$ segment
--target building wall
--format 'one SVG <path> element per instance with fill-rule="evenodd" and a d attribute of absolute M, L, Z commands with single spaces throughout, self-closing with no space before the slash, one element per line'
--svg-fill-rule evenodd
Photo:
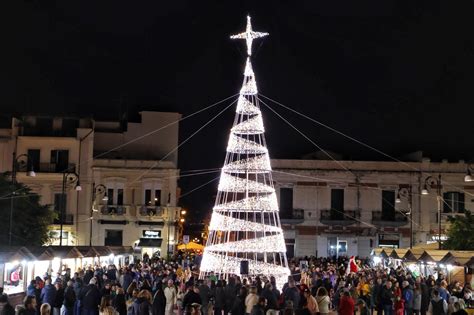
<path fill-rule="evenodd" d="M 82 190 L 77 192 L 74 188 L 75 183 L 66 186 L 66 215 L 73 215 L 73 221 L 63 226 L 63 230 L 70 232 L 68 241 L 64 240 L 62 244 L 75 245 L 105 245 L 106 230 L 123 230 L 123 245 L 134 246 L 139 242 L 144 230 L 153 230 L 160 231 L 163 240 L 160 249 L 163 255 L 167 253 L 167 244 L 174 246 L 176 239 L 179 210 L 177 206 L 177 181 L 179 177 L 177 166 L 177 150 L 162 161 L 159 160 L 178 146 L 178 121 L 181 115 L 176 113 L 141 112 L 141 123 L 128 123 L 126 131 L 120 130 L 120 124 L 80 119 L 73 131 L 63 132 L 61 118 L 52 118 L 51 130 L 35 130 L 36 117 L 30 116 L 12 120 L 12 129 L 0 129 L 0 171 L 12 171 L 13 151 L 18 156 L 28 153 L 28 149 L 40 149 L 40 169 L 35 169 L 36 177 L 29 177 L 24 170 L 17 172 L 17 181 L 24 183 L 41 196 L 41 203 L 53 206 L 55 194 L 60 194 L 62 190 L 63 172 L 49 169 L 51 162 L 51 150 L 69 150 L 69 163 L 74 167 L 69 171 L 78 173 Z M 114 188 L 119 182 L 124 191 L 123 205 L 128 209 L 125 214 L 111 214 L 107 211 L 101 211 L 105 204 L 97 193 L 94 203 L 94 185 L 103 185 Z M 143 197 L 145 186 L 156 182 L 161 188 L 161 201 L 156 210 L 157 216 L 141 215 L 140 210 L 144 203 Z M 96 154 L 110 150 L 115 154 L 120 153 L 115 157 L 109 155 L 93 158 Z M 50 230 L 59 231 L 59 225 L 51 225 Z M 127 224 L 108 224 L 123 220 Z M 146 135 L 140 141 L 130 142 L 134 139 Z M 171 125 L 157 132 L 152 132 L 167 125 Z M 118 151 L 111 149 L 123 145 Z M 91 227 L 92 216 L 92 238 L 90 237 Z M 98 211 L 92 211 L 93 204 Z M 53 243 L 59 243 L 57 238 Z M 25 132 L 26 124 L 29 129 Z"/>
<path fill-rule="evenodd" d="M 301 160 L 272 160 L 273 176 L 278 197 L 280 188 L 293 187 L 293 209 L 304 210 L 304 219 L 293 218 L 281 220 L 284 230 L 291 234 L 296 233 L 295 252 L 297 256 L 314 255 L 314 248 L 317 248 L 317 255 L 324 256 L 331 250 L 331 241 L 347 241 L 347 255 L 367 256 L 373 247 L 395 240 L 399 247 L 410 247 L 410 219 L 413 219 L 413 244 L 422 244 L 436 239 L 438 231 L 436 187 L 431 187 L 429 195 L 423 197 L 420 193 L 426 177 L 442 175 L 442 194 L 446 192 L 465 192 L 464 208 L 472 211 L 473 205 L 467 193 L 474 191 L 474 183 L 464 183 L 467 166 L 463 161 L 452 163 L 445 161 L 438 163 L 425 159 L 421 162 L 398 163 L 394 162 L 345 161 Z M 412 190 L 411 215 L 405 215 L 407 221 L 403 223 L 403 216 L 400 212 L 409 212 L 408 198 L 402 198 L 402 203 L 394 203 L 396 215 L 402 216 L 398 223 L 377 221 L 374 212 L 382 211 L 382 190 L 394 191 L 396 195 L 399 190 L 409 186 Z M 323 213 L 331 208 L 331 189 L 344 189 L 344 214 L 354 211 L 355 219 L 349 223 L 330 221 L 321 220 Z M 446 215 L 442 204 L 442 235 L 447 228 Z M 308 234 L 308 227 L 314 227 L 312 234 Z M 302 228 L 307 232 L 303 235 L 299 232 Z M 343 165 L 351 171 L 344 170 L 339 163 Z"/>

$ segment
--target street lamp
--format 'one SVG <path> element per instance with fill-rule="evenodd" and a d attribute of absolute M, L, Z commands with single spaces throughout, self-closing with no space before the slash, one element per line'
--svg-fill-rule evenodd
<path fill-rule="evenodd" d="M 410 216 L 410 248 L 412 248 L 413 244 L 413 219 L 412 198 L 412 186 L 410 185 L 407 187 L 399 188 L 395 202 L 397 203 L 401 203 L 402 202 L 402 198 L 407 200 L 408 204 L 408 212 L 405 214 Z"/>
<path fill-rule="evenodd" d="M 94 182 L 93 184 L 92 197 L 92 204 L 90 216 L 90 235 L 89 242 L 89 246 L 92 247 L 92 238 L 93 218 L 93 213 L 98 211 L 99 210 L 94 208 L 94 207 L 96 203 L 96 198 L 97 194 L 103 194 L 102 201 L 108 201 L 107 190 L 106 186 L 102 184 L 97 185 L 97 187 Z"/>
<path fill-rule="evenodd" d="M 63 172 L 62 189 L 61 199 L 60 220 L 60 246 L 62 246 L 63 233 L 64 215 L 66 209 L 65 208 L 65 195 L 66 185 L 69 184 L 75 184 L 75 190 L 77 191 L 81 191 L 82 187 L 80 186 L 79 175 L 75 172 Z"/>
<path fill-rule="evenodd" d="M 442 182 L 441 178 L 441 174 L 439 174 L 437 178 L 435 177 L 429 176 L 425 179 L 424 183 L 423 188 L 421 191 L 422 196 L 423 195 L 429 195 L 429 186 L 430 188 L 434 185 L 436 185 L 437 191 L 437 200 L 438 222 L 438 249 L 441 249 L 441 204 L 442 200 L 441 191 L 441 186 Z"/>
<path fill-rule="evenodd" d="M 34 177 L 37 175 L 34 171 L 33 167 L 30 162 L 31 158 L 28 154 L 22 154 L 16 157 L 16 152 L 13 152 L 12 167 L 12 174 L 11 178 L 12 188 L 12 195 L 10 201 L 10 207 L 9 230 L 9 246 L 11 246 L 12 236 L 13 215 L 15 190 L 16 178 L 17 171 L 26 164 L 27 168 L 26 171 L 26 175 L 30 177 Z M 26 159 L 26 162 L 23 160 Z"/>

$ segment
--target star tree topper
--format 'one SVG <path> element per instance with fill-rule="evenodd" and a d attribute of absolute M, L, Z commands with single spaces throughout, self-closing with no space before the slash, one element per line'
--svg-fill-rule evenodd
<path fill-rule="evenodd" d="M 247 50 L 248 56 L 251 56 L 252 52 L 252 43 L 254 39 L 266 36 L 270 35 L 268 34 L 270 33 L 262 32 L 256 32 L 252 30 L 251 20 L 251 16 L 247 16 L 247 22 L 246 31 L 242 33 L 235 35 L 230 36 L 231 39 L 245 39 L 247 44 Z"/>

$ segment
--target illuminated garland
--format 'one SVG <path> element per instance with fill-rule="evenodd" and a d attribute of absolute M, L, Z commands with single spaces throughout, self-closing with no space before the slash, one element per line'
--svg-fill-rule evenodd
<path fill-rule="evenodd" d="M 213 210 L 216 211 L 264 211 L 268 212 L 273 211 L 278 212 L 278 206 L 276 194 L 274 193 L 264 196 L 257 196 L 245 198 L 240 200 L 221 204 L 214 206 Z"/>
<path fill-rule="evenodd" d="M 279 227 L 248 221 L 241 219 L 232 218 L 228 216 L 217 213 L 214 213 L 210 222 L 209 227 L 209 231 L 239 231 L 262 232 L 262 231 L 269 232 L 273 232 L 282 233 L 282 229 Z"/>
<path fill-rule="evenodd" d="M 240 91 L 240 94 L 245 95 L 254 95 L 258 93 L 258 91 L 255 79 L 253 76 L 251 76 L 244 80 L 243 86 L 242 87 Z"/>
<path fill-rule="evenodd" d="M 236 134 L 247 134 L 245 135 L 254 134 L 259 134 L 264 133 L 264 129 L 262 117 L 261 115 L 257 115 L 253 117 L 238 124 L 233 127 L 232 127 L 231 131 Z"/>
<path fill-rule="evenodd" d="M 250 140 L 241 137 L 231 133 L 227 148 L 227 152 L 245 154 L 262 154 L 268 152 L 267 148 L 262 145 Z"/>
<path fill-rule="evenodd" d="M 228 173 L 230 172 L 235 173 L 266 173 L 271 171 L 271 167 L 269 158 L 267 154 L 263 154 L 258 156 L 246 159 L 239 160 L 229 163 L 223 167 L 223 170 Z"/>
<path fill-rule="evenodd" d="M 261 113 L 260 109 L 251 102 L 244 96 L 240 94 L 238 101 L 236 111 L 238 113 L 247 115 L 260 114 L 262 114 Z"/>
<path fill-rule="evenodd" d="M 206 250 L 210 251 L 219 252 L 228 252 L 251 253 L 259 252 L 262 253 L 272 253 L 277 252 L 282 253 L 286 252 L 286 247 L 284 241 L 283 234 L 278 234 L 276 235 L 268 236 L 251 239 L 247 239 L 236 241 L 211 245 L 206 246 Z"/>
<path fill-rule="evenodd" d="M 245 192 L 247 191 L 253 193 L 272 193 L 275 191 L 273 187 L 255 181 L 249 180 L 245 180 L 245 179 L 230 175 L 223 172 L 222 171 L 218 187 L 218 191 L 237 192 Z"/>

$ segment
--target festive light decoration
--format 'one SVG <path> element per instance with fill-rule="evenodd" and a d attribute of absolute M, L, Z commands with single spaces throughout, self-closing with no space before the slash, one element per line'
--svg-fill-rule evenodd
<path fill-rule="evenodd" d="M 267 154 L 262 155 L 258 156 L 247 159 L 239 160 L 229 163 L 223 167 L 223 171 L 227 173 L 252 173 L 256 174 L 261 173 L 266 173 L 271 171 L 271 167 L 269 158 Z"/>
<path fill-rule="evenodd" d="M 234 134 L 259 134 L 264 133 L 264 129 L 262 117 L 261 115 L 257 115 L 253 117 L 238 124 L 234 126 L 231 130 Z"/>
<path fill-rule="evenodd" d="M 241 137 L 234 134 L 231 134 L 228 144 L 227 148 L 227 152 L 233 153 L 246 154 L 259 154 L 268 153 L 267 148 L 262 145 L 250 140 Z"/>
<path fill-rule="evenodd" d="M 243 275 L 252 278 L 258 276 L 275 277 L 277 288 L 281 289 L 290 273 L 286 256 L 286 246 L 278 214 L 278 204 L 271 174 L 270 159 L 265 145 L 263 120 L 258 103 L 258 98 L 253 96 L 258 93 L 257 85 L 255 76 L 250 58 L 247 58 L 244 73 L 244 78 L 237 105 L 235 121 L 230 133 L 227 148 L 227 155 L 221 173 L 216 200 L 209 228 L 209 234 L 200 268 L 200 277 L 204 278 L 212 272 L 220 278 L 227 279 L 233 275 L 240 275 L 240 265 L 243 261 L 247 261 L 249 265 L 249 275 Z M 248 17 L 246 32 L 230 37 L 246 39 L 248 55 L 251 56 L 252 44 L 254 39 L 268 35 L 267 33 L 254 32 L 251 26 L 250 17 Z"/>
<path fill-rule="evenodd" d="M 251 253 L 258 252 L 263 253 L 282 252 L 286 252 L 286 248 L 283 237 L 283 233 L 278 235 L 266 236 L 253 239 L 248 239 L 206 246 L 207 251 L 220 252 L 228 252 Z"/>
<path fill-rule="evenodd" d="M 209 226 L 209 230 L 232 231 L 240 231 L 263 232 L 261 231 L 270 232 L 277 232 L 281 233 L 282 229 L 278 227 L 244 220 L 230 217 L 219 213 L 214 213 Z"/>
<path fill-rule="evenodd" d="M 247 44 L 247 52 L 249 56 L 251 55 L 252 51 L 252 43 L 254 39 L 270 35 L 268 33 L 260 32 L 254 32 L 252 29 L 251 21 L 251 17 L 247 15 L 247 22 L 246 31 L 242 33 L 235 35 L 230 36 L 231 39 L 245 39 Z"/>
<path fill-rule="evenodd" d="M 251 193 L 271 193 L 275 191 L 273 187 L 268 185 L 251 180 L 247 180 L 243 178 L 238 177 L 222 172 L 220 178 L 218 189 L 219 191 L 228 192 L 245 192 L 247 191 Z"/>
<path fill-rule="evenodd" d="M 245 198 L 240 200 L 216 205 L 213 209 L 215 211 L 241 211 L 245 212 L 248 211 L 255 212 L 253 211 L 273 212 L 271 211 L 278 212 L 278 206 L 276 194 L 272 193 L 264 196 L 257 196 Z"/>
<path fill-rule="evenodd" d="M 248 115 L 259 114 L 261 113 L 260 109 L 251 102 L 244 96 L 240 94 L 237 105 L 236 112 L 240 114 L 244 114 Z"/>

